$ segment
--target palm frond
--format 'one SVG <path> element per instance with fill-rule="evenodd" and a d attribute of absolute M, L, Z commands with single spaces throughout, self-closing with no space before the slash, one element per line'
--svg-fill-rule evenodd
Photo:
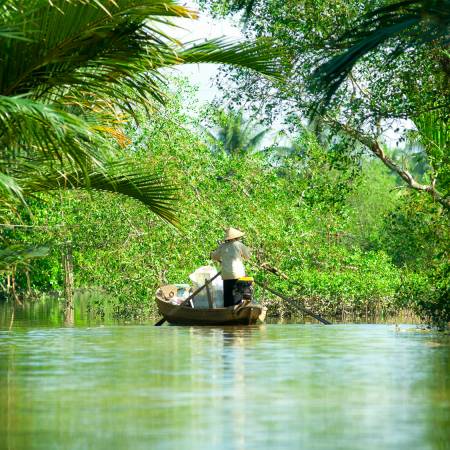
<path fill-rule="evenodd" d="M 16 39 L 28 41 L 30 40 L 27 36 L 27 14 L 18 14 L 18 9 L 19 5 L 17 0 L 0 0 L 0 40 L 9 40 Z"/>
<path fill-rule="evenodd" d="M 220 39 L 184 47 L 165 32 L 159 30 L 160 24 L 170 25 L 169 19 L 173 17 L 196 17 L 194 12 L 169 0 L 127 0 L 103 2 L 108 11 L 97 3 L 78 0 L 55 0 L 50 4 L 45 0 L 30 0 L 27 11 L 27 41 L 0 38 L 0 96 L 18 99 L 26 93 L 27 99 L 42 102 L 46 107 L 60 110 L 76 103 L 80 107 L 77 114 L 98 113 L 102 105 L 113 102 L 111 110 L 120 110 L 133 115 L 136 103 L 152 110 L 155 101 L 163 103 L 165 98 L 163 90 L 165 79 L 158 70 L 165 67 L 188 63 L 212 62 L 233 64 L 254 69 L 270 77 L 278 77 L 279 69 L 276 58 L 281 50 L 272 48 L 269 42 L 241 43 Z M 18 19 L 25 12 L 23 2 L 12 1 L 5 4 L 15 3 L 15 15 L 6 14 L 5 24 Z M 60 146 L 62 152 L 73 147 L 73 153 L 69 156 L 74 159 L 81 148 L 79 144 L 90 140 L 83 137 L 89 130 L 85 128 L 79 141 L 69 146 Z M 47 126 L 47 138 L 59 142 L 52 134 L 53 127 Z M 23 121 L 22 129 L 31 128 L 31 121 Z M 10 115 L 6 99 L 4 105 L 6 114 Z M 27 113 L 27 120 L 34 115 Z M 21 122 L 19 116 L 14 124 Z M 24 107 L 24 99 L 19 106 Z"/>
<path fill-rule="evenodd" d="M 109 192 L 123 195 L 139 201 L 164 220 L 175 226 L 180 225 L 173 205 L 177 199 L 177 188 L 169 183 L 162 175 L 149 173 L 147 168 L 133 164 L 128 161 L 118 161 L 105 164 L 101 169 L 97 169 L 89 173 L 87 177 L 76 171 L 47 171 L 23 181 L 24 191 L 29 195 L 41 192 L 49 192 L 62 189 L 68 190 L 81 189 Z"/>
<path fill-rule="evenodd" d="M 0 54 L 4 55 L 3 72 L 0 67 L 0 92 L 4 95 L 18 95 L 31 90 L 37 98 L 59 96 L 63 93 L 81 91 L 84 96 L 115 97 L 122 107 L 132 109 L 129 105 L 130 93 L 133 100 L 145 104 L 151 99 L 162 100 L 161 85 L 163 78 L 158 72 L 159 68 L 186 63 L 209 62 L 233 64 L 254 69 L 270 77 L 277 77 L 279 69 L 275 60 L 281 50 L 273 49 L 268 42 L 240 43 L 219 39 L 192 45 L 187 49 L 160 29 L 161 24 L 172 25 L 169 19 L 173 17 L 196 17 L 194 12 L 171 1 L 139 0 L 125 0 L 108 3 L 108 14 L 94 2 L 88 2 L 59 0 L 54 2 L 55 7 L 41 7 L 33 16 L 35 25 L 29 27 L 31 42 L 0 40 Z"/>
<path fill-rule="evenodd" d="M 5 272 L 11 269 L 11 267 L 21 265 L 26 266 L 33 259 L 43 258 L 48 255 L 50 250 L 49 246 L 37 245 L 14 245 L 4 248 L 0 248 L 0 272 Z"/>
<path fill-rule="evenodd" d="M 228 155 L 235 155 L 257 151 L 260 144 L 264 137 L 270 130 L 266 128 L 261 130 L 259 125 L 252 120 L 246 120 L 242 110 L 234 111 L 229 111 L 219 110 L 215 119 L 215 123 L 217 127 L 216 134 L 209 133 L 211 141 L 214 142 L 217 148 L 223 148 Z"/>
<path fill-rule="evenodd" d="M 8 202 L 14 202 L 17 200 L 24 203 L 23 191 L 16 180 L 12 177 L 4 173 L 0 173 L 0 204 L 3 199 L 3 203 Z"/>
<path fill-rule="evenodd" d="M 423 146 L 432 154 L 438 151 L 443 154 L 450 148 L 450 127 L 449 116 L 443 112 L 438 110 L 434 110 L 425 113 L 413 119 L 413 121 L 417 128 L 419 134 L 418 139 Z"/>
<path fill-rule="evenodd" d="M 272 42 L 264 39 L 251 42 L 239 42 L 225 38 L 219 38 L 196 44 L 179 52 L 180 62 L 184 64 L 193 63 L 222 63 L 252 69 L 270 78 L 280 79 L 282 75 L 279 59 L 283 52 L 282 47 L 274 47 Z"/>
<path fill-rule="evenodd" d="M 82 118 L 63 110 L 57 105 L 49 105 L 24 97 L 17 97 L 0 96 L 0 142 L 2 146 L 0 153 L 4 161 L 9 159 L 11 169 L 14 169 L 14 158 L 18 155 L 42 155 L 45 159 L 68 163 L 81 170 L 86 170 L 87 163 L 95 164 L 101 161 L 101 134 L 95 131 L 92 124 Z"/>
<path fill-rule="evenodd" d="M 450 11 L 450 0 L 406 0 L 377 9 L 363 16 L 352 29 L 342 35 L 332 44 L 346 50 L 323 63 L 313 74 L 313 87 L 316 92 L 323 92 L 323 104 L 326 105 L 346 78 L 356 63 L 370 52 L 376 50 L 386 42 L 395 40 L 395 49 L 391 53 L 391 58 L 396 58 L 408 47 L 418 47 L 432 41 L 441 42 L 444 46 L 449 43 Z"/>
<path fill-rule="evenodd" d="M 11 27 L 4 25 L 0 27 L 0 39 L 5 39 L 10 40 L 15 39 L 27 41 L 31 41 L 32 40 L 26 37 L 26 33 L 22 31 L 19 27 L 15 26 L 16 27 Z"/>
<path fill-rule="evenodd" d="M 156 102 L 163 103 L 165 77 L 158 69 L 181 64 L 211 62 L 232 64 L 257 70 L 268 77 L 279 77 L 278 57 L 280 50 L 273 48 L 268 40 L 251 43 L 240 43 L 221 39 L 184 46 L 170 35 L 171 20 L 176 17 L 195 18 L 196 13 L 172 0 L 8 0 L 0 0 L 0 30 L 11 30 L 0 37 L 0 172 L 10 177 L 9 191 L 6 177 L 2 184 L 11 197 L 14 192 L 12 180 L 16 180 L 24 195 L 61 188 L 75 189 L 88 188 L 120 193 L 138 199 L 165 220 L 176 224 L 175 214 L 170 205 L 174 198 L 174 189 L 158 176 L 150 176 L 138 167 L 120 163 L 110 164 L 104 152 L 107 136 L 118 136 L 126 143 L 126 137 L 113 129 L 114 113 L 133 114 L 137 104 L 151 112 Z M 23 33 L 21 40 L 11 31 L 16 29 Z"/>
<path fill-rule="evenodd" d="M 194 12 L 171 1 L 137 0 L 126 0 L 102 2 L 55 0 L 51 3 L 35 0 L 29 0 L 32 11 L 27 24 L 27 36 L 32 42 L 0 40 L 0 53 L 2 57 L 4 70 L 0 70 L 0 94 L 15 95 L 32 91 L 37 98 L 52 93 L 59 96 L 69 88 L 82 89 L 84 95 L 111 95 L 111 88 L 116 87 L 119 100 L 125 100 L 120 85 L 139 89 L 131 92 L 144 101 L 153 96 L 159 98 L 159 90 L 155 87 L 160 78 L 153 72 L 145 77 L 145 72 L 153 69 L 153 63 L 178 61 L 172 45 L 174 41 L 167 37 L 167 33 L 159 30 L 161 24 L 170 25 L 169 19 L 173 17 L 196 17 Z"/>
<path fill-rule="evenodd" d="M 247 148 L 254 150 L 258 148 L 264 138 L 268 133 L 271 130 L 267 129 L 263 129 L 250 139 L 246 147 Z"/>

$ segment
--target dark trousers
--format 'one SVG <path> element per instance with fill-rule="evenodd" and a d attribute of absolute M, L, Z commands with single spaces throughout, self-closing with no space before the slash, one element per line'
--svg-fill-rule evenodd
<path fill-rule="evenodd" d="M 233 295 L 233 291 L 234 287 L 238 280 L 236 279 L 233 279 L 229 280 L 223 280 L 224 294 L 224 307 L 227 307 L 235 305 L 235 301 Z"/>

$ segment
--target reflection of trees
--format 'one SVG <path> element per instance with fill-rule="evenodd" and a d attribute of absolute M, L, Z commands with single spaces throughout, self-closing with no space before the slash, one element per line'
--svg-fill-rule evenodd
<path fill-rule="evenodd" d="M 420 382 L 416 383 L 415 388 L 417 392 L 422 392 L 422 397 L 425 397 L 423 417 L 425 417 L 425 429 L 426 439 L 430 444 L 430 448 L 439 450 L 448 448 L 450 435 L 450 336 L 440 336 L 435 339 L 427 341 L 428 348 L 426 352 L 426 358 L 429 362 L 429 368 L 425 365 L 427 376 L 425 385 Z"/>
<path fill-rule="evenodd" d="M 415 333 L 394 333 L 393 328 L 341 326 L 327 328 L 306 326 L 227 327 L 221 328 L 120 326 L 90 329 L 82 328 L 21 331 L 1 336 L 0 347 L 0 448 L 65 448 L 93 448 L 97 450 L 119 448 L 217 448 L 236 449 L 259 448 L 312 448 L 316 442 L 326 448 L 446 448 L 450 421 L 450 337 Z"/>
<path fill-rule="evenodd" d="M 200 343 L 200 348 L 197 348 L 197 354 L 193 356 L 193 366 L 198 367 L 200 362 L 207 373 L 207 377 L 202 386 L 203 391 L 208 397 L 207 413 L 209 417 L 205 418 L 211 442 L 211 448 L 219 448 L 226 444 L 227 448 L 240 449 L 248 448 L 249 432 L 252 428 L 254 417 L 248 415 L 248 406 L 251 402 L 250 393 L 248 392 L 249 382 L 246 378 L 248 374 L 249 352 L 252 345 L 253 337 L 261 339 L 260 326 L 248 326 L 246 327 L 222 327 L 210 328 L 200 327 L 191 329 L 191 336 L 195 336 L 195 343 Z M 191 418 L 190 428 L 194 425 Z M 191 339 L 191 345 L 195 344 Z"/>
<path fill-rule="evenodd" d="M 18 387 L 15 381 L 15 347 L 11 345 L 5 345 L 0 352 L 0 448 L 17 448 L 14 436 L 10 431 L 15 430 L 15 425 L 18 420 L 17 415 L 18 404 L 17 400 L 18 394 Z M 1 310 L 5 311 L 7 309 L 3 307 Z M 30 448 L 25 446 L 21 448 Z"/>
<path fill-rule="evenodd" d="M 246 382 L 245 378 L 246 372 L 245 348 L 246 340 L 251 332 L 251 328 L 247 329 L 241 328 L 236 328 L 232 329 L 223 329 L 223 340 L 224 344 L 223 351 L 223 377 L 224 383 L 232 398 L 233 410 L 225 417 L 233 442 L 233 447 L 237 449 L 246 449 L 246 430 L 247 420 L 252 421 L 251 417 L 247 418 L 245 409 L 246 395 Z"/>

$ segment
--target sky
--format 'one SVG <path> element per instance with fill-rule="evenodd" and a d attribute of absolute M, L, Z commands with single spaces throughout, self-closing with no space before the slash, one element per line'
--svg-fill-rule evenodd
<path fill-rule="evenodd" d="M 216 38 L 221 37 L 225 37 L 237 39 L 243 39 L 243 35 L 239 28 L 238 18 L 234 22 L 229 19 L 213 19 L 208 14 L 201 12 L 198 20 L 180 19 L 173 20 L 181 28 L 175 29 L 171 29 L 171 35 L 183 42 Z M 212 101 L 215 96 L 219 95 L 219 90 L 214 86 L 213 81 L 218 72 L 219 64 L 190 64 L 181 66 L 175 70 L 175 72 L 188 77 L 192 83 L 198 86 L 198 100 L 205 103 Z M 195 2 L 191 1 L 185 1 L 182 5 L 187 6 L 196 11 L 199 9 Z"/>

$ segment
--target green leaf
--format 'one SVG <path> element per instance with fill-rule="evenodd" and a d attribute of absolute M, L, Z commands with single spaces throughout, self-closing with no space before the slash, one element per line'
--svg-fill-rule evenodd
<path fill-rule="evenodd" d="M 24 191 L 29 195 L 40 192 L 49 192 L 62 189 L 84 189 L 109 192 L 123 195 L 139 201 L 164 220 L 176 227 L 180 224 L 173 206 L 177 198 L 177 188 L 169 183 L 161 174 L 150 174 L 145 166 L 140 167 L 127 161 L 108 162 L 100 169 L 92 170 L 87 177 L 76 171 L 57 172 L 53 171 L 44 172 L 39 176 L 35 176 L 24 182 Z"/>
<path fill-rule="evenodd" d="M 33 259 L 42 258 L 48 255 L 50 250 L 49 246 L 23 245 L 14 245 L 4 248 L 0 248 L 0 271 L 4 272 L 10 270 L 11 267 L 19 265 L 23 265 L 25 266 Z"/>

